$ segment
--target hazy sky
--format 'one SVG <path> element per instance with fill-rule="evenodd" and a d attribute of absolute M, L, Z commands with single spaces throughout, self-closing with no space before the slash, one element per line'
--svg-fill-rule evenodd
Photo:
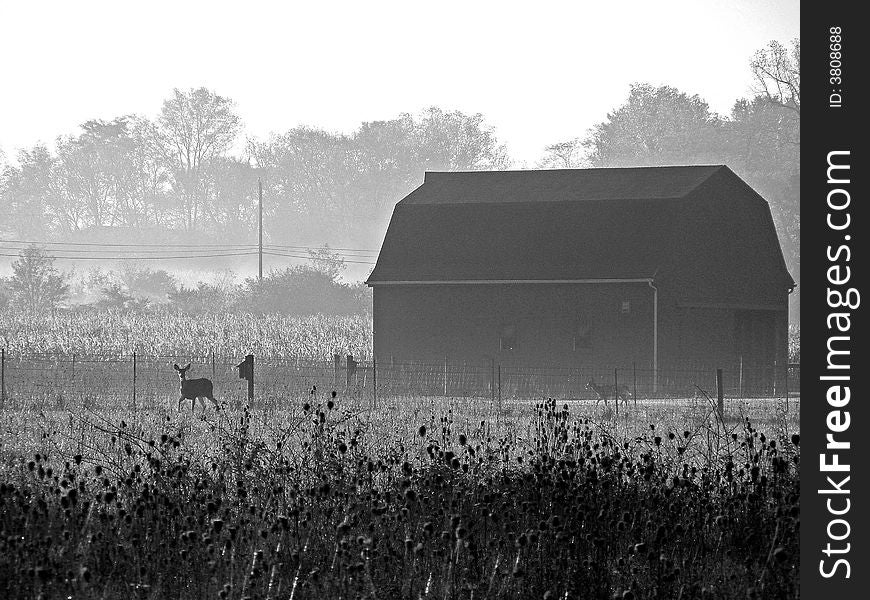
<path fill-rule="evenodd" d="M 773 39 L 786 41 L 799 35 L 799 0 L 580 1 L 566 2 L 403 1 L 207 2 L 153 0 L 146 2 L 0 0 L 0 146 L 11 159 L 19 148 L 74 132 L 82 121 L 134 113 L 155 116 L 171 89 L 205 86 L 234 99 L 250 135 L 262 136 L 303 124 L 350 132 L 362 121 L 386 119 L 432 105 L 484 114 L 515 159 L 532 167 L 547 144 L 581 135 L 626 98 L 631 81 L 672 85 L 705 98 L 717 112 L 728 113 L 735 98 L 749 94 L 751 82 L 748 63 L 753 53 Z"/>

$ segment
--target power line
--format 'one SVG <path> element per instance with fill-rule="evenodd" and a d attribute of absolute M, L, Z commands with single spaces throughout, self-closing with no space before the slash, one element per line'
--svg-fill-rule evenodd
<path fill-rule="evenodd" d="M 222 250 L 216 250 L 208 254 L 196 253 L 196 249 L 182 250 L 127 250 L 109 249 L 105 250 L 93 249 L 77 249 L 55 249 L 55 254 L 45 256 L 49 258 L 67 260 L 150 260 L 194 258 L 211 258 L 245 256 L 256 255 L 260 253 L 254 248 L 242 252 L 238 252 L 232 249 Z M 294 254 L 287 251 L 272 250 L 267 248 L 262 252 L 265 255 L 306 260 L 317 260 L 317 256 Z M 354 259 L 367 257 L 354 255 L 346 256 L 338 254 L 338 259 L 346 263 L 367 264 L 375 264 L 375 262 L 355 260 Z M 1 257 L 20 257 L 20 254 L 0 253 Z M 0 246 L 0 250 L 12 251 L 21 249 Z M 181 251 L 185 254 L 172 254 Z"/>
<path fill-rule="evenodd" d="M 115 243 L 62 242 L 26 240 L 6 240 L 0 239 L 0 243 L 7 244 L 45 246 L 99 247 L 122 248 L 158 248 L 166 250 L 171 250 L 189 248 L 193 250 L 205 249 L 224 250 L 237 250 L 256 249 L 258 244 L 179 244 L 167 243 L 163 244 Z M 308 251 L 327 250 L 338 253 L 355 254 L 378 254 L 377 250 L 370 249 L 336 248 L 324 246 L 299 246 L 276 244 L 263 244 L 264 248 L 279 250 L 304 250 Z M 62 251 L 72 251 L 66 249 Z"/>
<path fill-rule="evenodd" d="M 161 250 L 139 249 L 125 249 L 109 248 L 105 249 L 93 248 L 53 248 L 52 252 L 73 253 L 87 253 L 91 254 L 100 253 L 109 253 L 128 254 L 132 253 L 141 254 L 154 254 L 204 252 L 208 251 L 217 252 L 232 252 L 250 250 L 254 250 L 256 247 L 246 248 L 203 248 L 199 249 L 193 248 L 166 248 Z M 8 247 L 0 245 L 0 250 L 21 250 L 26 249 L 13 246 Z"/>
<path fill-rule="evenodd" d="M 297 255 L 287 253 L 283 253 L 271 251 L 264 251 L 264 254 L 272 256 L 290 258 L 294 258 L 306 260 L 316 260 L 316 257 Z M 353 260 L 342 258 L 341 261 L 347 263 L 373 265 L 377 263 L 370 261 L 363 261 Z"/>
<path fill-rule="evenodd" d="M 305 246 L 297 246 L 274 244 L 264 244 L 264 247 L 283 249 L 325 250 L 340 252 L 345 252 L 377 254 L 378 250 L 366 249 L 339 248 L 335 248 L 324 246 L 317 247 Z"/>
<path fill-rule="evenodd" d="M 219 258 L 241 256 L 252 256 L 257 255 L 257 251 L 248 252 L 217 254 L 183 255 L 141 256 L 73 256 L 45 255 L 45 258 L 56 260 L 100 260 L 105 261 L 128 260 L 161 260 L 184 259 Z M 20 254 L 10 254 L 0 253 L 0 256 L 16 258 L 20 258 Z"/>
<path fill-rule="evenodd" d="M 42 246 L 84 246 L 154 248 L 222 248 L 231 249 L 256 248 L 256 244 L 175 244 L 171 243 L 149 244 L 141 244 L 99 243 L 71 242 L 38 241 L 30 240 L 6 240 L 0 239 L 0 243 L 7 243 Z"/>

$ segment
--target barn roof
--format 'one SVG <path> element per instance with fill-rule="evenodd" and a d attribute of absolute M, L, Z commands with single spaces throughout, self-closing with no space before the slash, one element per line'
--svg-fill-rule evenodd
<path fill-rule="evenodd" d="M 426 173 L 424 183 L 396 205 L 377 263 L 367 283 L 372 284 L 394 282 L 575 280 L 652 278 L 672 257 L 687 226 L 683 219 L 687 202 L 693 202 L 693 192 L 717 174 L 739 179 L 725 166 L 684 166 L 631 168 L 482 172 Z"/>
<path fill-rule="evenodd" d="M 639 200 L 681 198 L 696 188 L 723 166 L 679 166 L 657 167 L 503 171 L 449 172 L 426 172 L 423 184 L 401 201 L 401 205 L 488 203 L 526 203 L 610 200 Z"/>

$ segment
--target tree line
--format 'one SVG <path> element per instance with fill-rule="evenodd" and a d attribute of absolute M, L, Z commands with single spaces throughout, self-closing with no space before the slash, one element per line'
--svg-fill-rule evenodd
<path fill-rule="evenodd" d="M 342 134 L 304 125 L 263 139 L 245 138 L 242 121 L 232 100 L 207 89 L 173 90 L 154 119 L 136 115 L 85 122 L 77 135 L 59 137 L 53 150 L 42 144 L 18 151 L 16 165 L 0 156 L 0 235 L 25 239 L 70 239 L 95 230 L 170 231 L 198 242 L 250 242 L 256 226 L 257 179 L 263 179 L 268 242 L 317 246 L 326 241 L 370 249 L 382 235 L 395 202 L 419 184 L 425 171 L 505 169 L 515 166 L 507 149 L 483 116 L 431 107 L 418 114 L 402 114 L 393 119 L 363 123 L 353 132 Z M 755 84 L 752 96 L 736 100 L 729 115 L 716 115 L 703 99 L 672 87 L 632 84 L 627 100 L 584 134 L 549 144 L 535 168 L 555 168 L 726 163 L 770 202 L 789 268 L 797 279 L 799 270 L 800 42 L 796 39 L 786 46 L 775 41 L 757 52 L 749 65 Z"/>
<path fill-rule="evenodd" d="M 101 310 L 142 313 L 167 311 L 194 314 L 222 312 L 263 314 L 272 313 L 299 315 L 325 314 L 336 315 L 365 314 L 370 310 L 371 300 L 369 291 L 363 283 L 346 284 L 339 278 L 346 265 L 341 257 L 327 248 L 309 252 L 310 263 L 271 271 L 261 279 L 253 277 L 239 281 L 231 271 L 218 272 L 208 280 L 187 286 L 164 269 L 152 269 L 129 263 L 113 271 L 94 268 L 84 273 L 71 273 L 57 270 L 53 259 L 40 248 L 32 246 L 22 250 L 11 264 L 11 275 L 7 278 L 0 277 L 0 311 L 8 310 L 17 313 L 45 313 L 62 308 L 71 308 L 78 311 Z"/>

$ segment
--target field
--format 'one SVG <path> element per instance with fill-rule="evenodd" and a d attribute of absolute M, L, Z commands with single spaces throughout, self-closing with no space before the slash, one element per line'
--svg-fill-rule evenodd
<path fill-rule="evenodd" d="M 367 396 L 321 383 L 316 390 L 283 387 L 247 406 L 176 411 L 170 403 L 82 403 L 69 398 L 11 403 L 0 411 L 0 596 L 14 598 L 551 598 L 797 598 L 799 437 L 795 401 L 730 399 L 722 416 L 706 396 L 679 402 L 643 401 L 619 412 L 587 400 L 551 401 L 543 396 L 502 399 L 438 395 Z M 84 341 L 65 337 L 66 316 L 57 324 L 16 326 L 16 352 L 38 342 L 41 351 L 129 350 L 115 326 Z M 334 339 L 365 339 L 331 324 Z M 134 339 L 159 347 L 157 334 Z"/>
<path fill-rule="evenodd" d="M 244 355 L 250 352 L 260 357 L 283 358 L 300 356 L 310 358 L 330 358 L 334 352 L 364 357 L 371 354 L 371 320 L 364 316 L 331 316 L 289 317 L 281 315 L 262 315 L 218 313 L 194 316 L 160 311 L 145 313 L 85 310 L 78 312 L 60 311 L 52 315 L 0 310 L 0 345 L 9 353 L 21 352 L 66 355 L 127 355 L 135 351 L 144 356 L 176 355 L 203 356 L 211 352 L 221 355 Z"/>

